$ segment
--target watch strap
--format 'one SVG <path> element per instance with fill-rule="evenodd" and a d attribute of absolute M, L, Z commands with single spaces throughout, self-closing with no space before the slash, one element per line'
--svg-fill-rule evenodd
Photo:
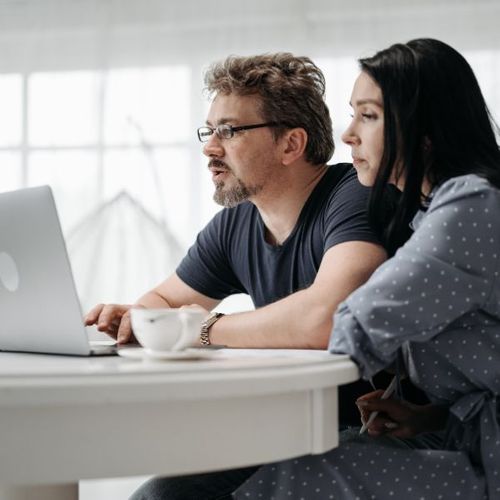
<path fill-rule="evenodd" d="M 216 321 L 218 321 L 225 314 L 218 312 L 213 312 L 203 321 L 201 325 L 200 336 L 200 345 L 207 346 L 211 345 L 209 334 L 210 329 Z"/>

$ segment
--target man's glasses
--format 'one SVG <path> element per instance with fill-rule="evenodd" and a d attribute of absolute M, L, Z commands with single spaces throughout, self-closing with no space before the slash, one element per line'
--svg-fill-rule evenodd
<path fill-rule="evenodd" d="M 197 132 L 199 140 L 202 142 L 207 142 L 214 133 L 218 136 L 219 139 L 230 139 L 234 136 L 235 132 L 244 130 L 248 130 L 265 127 L 272 127 L 279 126 L 279 123 L 275 122 L 268 122 L 266 123 L 232 127 L 234 126 L 227 124 L 222 124 L 215 127 L 206 126 L 198 128 Z"/>

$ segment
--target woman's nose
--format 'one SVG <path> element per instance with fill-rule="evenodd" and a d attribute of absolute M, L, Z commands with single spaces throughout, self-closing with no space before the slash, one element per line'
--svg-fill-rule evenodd
<path fill-rule="evenodd" d="M 353 128 L 353 124 L 351 123 L 347 129 L 344 132 L 341 137 L 342 141 L 347 144 L 350 145 L 358 144 L 359 142 L 359 138 L 357 134 L 355 134 L 355 132 Z"/>

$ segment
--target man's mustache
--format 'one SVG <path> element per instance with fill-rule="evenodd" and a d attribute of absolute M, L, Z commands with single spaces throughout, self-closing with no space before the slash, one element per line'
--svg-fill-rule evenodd
<path fill-rule="evenodd" d="M 213 168 L 216 169 L 220 169 L 228 171 L 231 171 L 231 169 L 227 164 L 220 160 L 216 159 L 211 159 L 209 162 L 208 167 L 209 169 Z"/>

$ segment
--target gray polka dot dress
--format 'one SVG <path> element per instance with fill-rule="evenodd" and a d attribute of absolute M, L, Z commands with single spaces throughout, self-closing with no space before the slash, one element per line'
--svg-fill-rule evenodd
<path fill-rule="evenodd" d="M 307 456 L 264 466 L 233 494 L 235 499 L 305 499 L 416 499 L 500 499 L 500 414 L 497 399 L 500 389 L 500 191 L 475 174 L 450 179 L 434 190 L 428 209 L 418 213 L 413 221 L 414 234 L 402 248 L 376 271 L 368 282 L 348 297 L 337 309 L 329 347 L 331 353 L 349 353 L 359 366 L 363 377 L 368 378 L 402 358 L 406 371 L 413 383 L 425 391 L 432 403 L 449 406 L 449 419 L 443 432 L 424 434 L 405 440 L 388 437 L 373 438 L 354 429 L 341 433 L 339 447 L 323 455 Z"/>

